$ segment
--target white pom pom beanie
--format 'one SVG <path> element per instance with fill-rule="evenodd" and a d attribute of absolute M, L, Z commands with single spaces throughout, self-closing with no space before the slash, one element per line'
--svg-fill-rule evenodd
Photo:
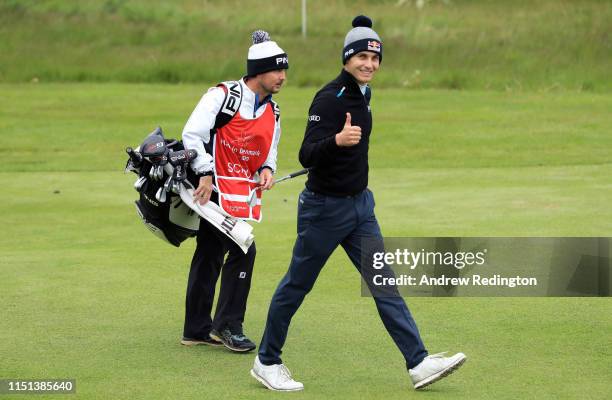
<path fill-rule="evenodd" d="M 264 31 L 258 30 L 252 33 L 252 39 L 253 45 L 249 48 L 247 60 L 247 76 L 253 76 L 273 70 L 284 69 L 288 69 L 289 67 L 287 54 L 279 47 L 277 43 L 271 40 L 269 34 Z"/>

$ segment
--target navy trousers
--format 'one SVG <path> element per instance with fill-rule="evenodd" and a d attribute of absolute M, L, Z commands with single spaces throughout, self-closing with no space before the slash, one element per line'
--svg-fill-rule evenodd
<path fill-rule="evenodd" d="M 255 242 L 253 243 L 246 254 L 232 241 L 221 232 L 202 218 L 197 236 L 197 245 L 192 261 L 188 281 L 186 297 L 185 318 L 183 336 L 187 338 L 196 339 L 208 338 L 211 328 L 220 331 L 228 327 L 234 333 L 241 333 L 251 284 L 251 280 L 256 254 Z M 214 320 L 210 320 L 213 304 L 216 284 L 221 274 L 220 294 L 218 298 Z"/>
<path fill-rule="evenodd" d="M 338 245 L 342 246 L 357 269 L 363 275 L 361 264 L 362 239 L 383 239 L 374 212 L 374 200 L 372 192 L 367 189 L 355 196 L 349 197 L 334 197 L 322 195 L 306 189 L 300 194 L 298 207 L 297 236 L 289 268 L 276 290 L 271 301 L 264 333 L 259 349 L 259 359 L 264 364 L 269 365 L 282 363 L 281 355 L 291 319 L 302 303 L 306 295 L 312 288 L 324 264 Z M 428 354 L 422 342 L 416 325 L 403 299 L 397 295 L 385 297 L 374 297 L 378 312 L 388 332 L 404 356 L 408 369 L 418 365 Z"/>

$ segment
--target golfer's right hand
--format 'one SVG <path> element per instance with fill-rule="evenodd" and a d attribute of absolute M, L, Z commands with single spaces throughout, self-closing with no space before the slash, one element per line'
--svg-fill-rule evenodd
<path fill-rule="evenodd" d="M 212 176 L 205 176 L 201 177 L 200 176 L 199 185 L 194 193 L 194 201 L 197 201 L 200 205 L 204 205 L 209 201 L 212 191 L 213 191 L 212 186 Z"/>
<path fill-rule="evenodd" d="M 341 132 L 336 134 L 335 139 L 337 145 L 343 147 L 353 146 L 358 144 L 361 138 L 361 127 L 351 125 L 351 113 L 346 113 L 346 119 L 345 124 Z"/>

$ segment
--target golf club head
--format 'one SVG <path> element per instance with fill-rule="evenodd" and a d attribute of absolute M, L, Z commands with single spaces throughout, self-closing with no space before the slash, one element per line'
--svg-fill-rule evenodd
<path fill-rule="evenodd" d="M 156 166 L 152 165 L 149 171 L 149 177 L 154 180 L 156 180 L 155 177 L 155 167 Z"/>
<path fill-rule="evenodd" d="M 180 182 L 175 180 L 172 181 L 171 191 L 176 194 L 180 194 Z"/>
<path fill-rule="evenodd" d="M 140 192 L 143 186 L 147 179 L 146 177 L 142 176 L 143 177 L 139 177 L 134 184 L 134 187 L 136 191 Z"/>
<path fill-rule="evenodd" d="M 163 188 L 165 192 L 169 192 L 171 188 L 172 182 L 172 177 L 168 177 L 165 183 L 164 184 Z"/>
<path fill-rule="evenodd" d="M 150 171 L 149 175 L 152 180 L 156 181 L 157 179 L 157 170 L 156 165 L 152 165 Z"/>
<path fill-rule="evenodd" d="M 155 168 L 155 173 L 154 171 L 155 179 L 155 180 L 159 181 L 160 180 L 163 178 L 163 168 L 161 165 L 157 165 L 153 168 Z"/>
<path fill-rule="evenodd" d="M 155 196 L 156 198 L 159 202 L 164 203 L 166 200 L 166 192 L 162 186 L 161 188 L 159 188 Z"/>

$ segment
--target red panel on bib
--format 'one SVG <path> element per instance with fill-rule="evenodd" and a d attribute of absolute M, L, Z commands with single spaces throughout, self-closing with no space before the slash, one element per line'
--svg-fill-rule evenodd
<path fill-rule="evenodd" d="M 216 183 L 220 193 L 220 206 L 227 212 L 235 217 L 260 221 L 261 217 L 261 191 L 257 190 L 257 205 L 251 208 L 247 201 L 252 190 L 257 186 L 253 179 L 254 175 L 267 159 L 273 140 L 275 124 L 275 116 L 271 104 L 268 103 L 264 112 L 259 118 L 250 120 L 243 119 L 238 111 L 229 123 L 218 130 L 215 136 L 214 153 L 216 177 Z"/>

